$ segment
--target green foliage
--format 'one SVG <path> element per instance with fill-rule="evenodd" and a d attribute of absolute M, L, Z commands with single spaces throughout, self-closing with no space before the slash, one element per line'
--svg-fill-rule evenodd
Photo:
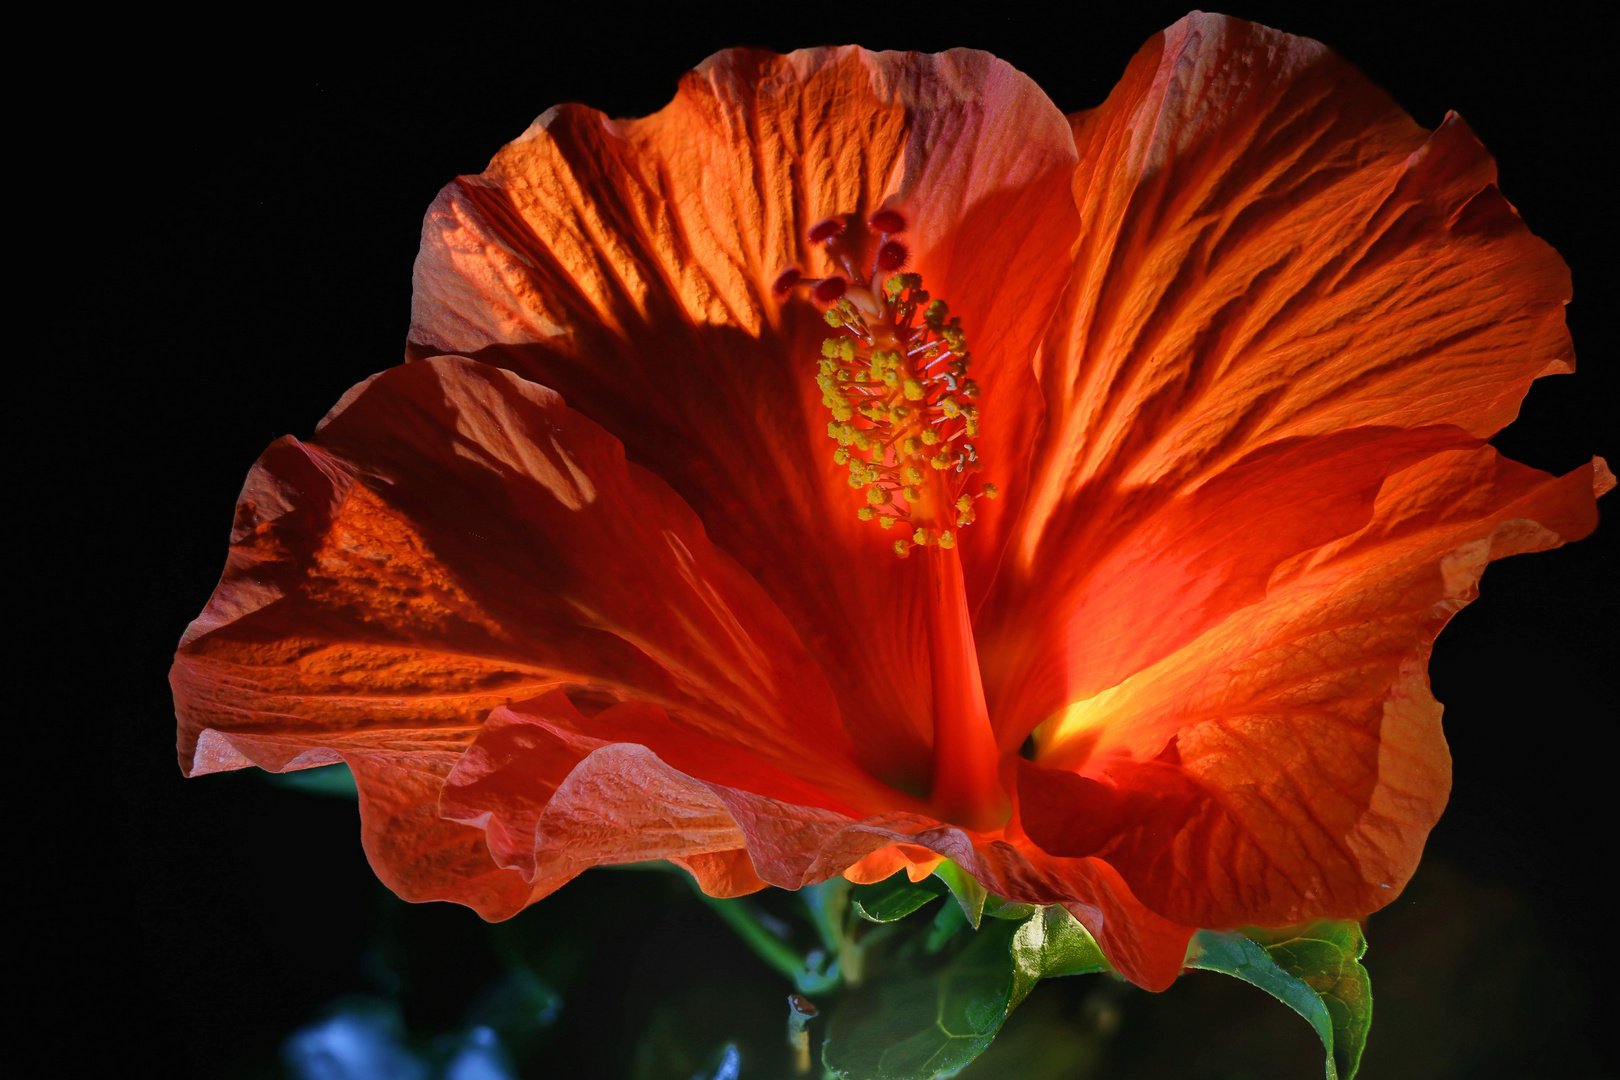
<path fill-rule="evenodd" d="M 1007 1013 L 1014 980 L 1010 945 L 1019 925 L 1003 920 L 989 923 L 975 933 L 955 955 L 931 972 L 895 975 L 841 1001 L 831 1021 L 822 1056 L 824 1068 L 841 1080 L 927 1080 L 954 1072 L 973 1060 L 990 1044 Z"/>
<path fill-rule="evenodd" d="M 868 921 L 878 923 L 890 923 L 909 915 L 940 896 L 945 890 L 931 878 L 913 884 L 902 871 L 881 882 L 855 888 L 851 894 L 852 906 L 857 915 Z"/>
<path fill-rule="evenodd" d="M 1223 972 L 1258 986 L 1295 1010 L 1312 1025 L 1325 1046 L 1327 1080 L 1352 1080 L 1358 1068 L 1370 1025 L 1372 1006 L 1369 975 L 1359 962 L 1367 947 L 1359 926 L 1353 922 L 1323 921 L 1290 930 L 1249 930 L 1243 934 L 1202 930 L 1195 935 L 1188 954 L 1187 967 Z"/>
<path fill-rule="evenodd" d="M 1053 977 L 1107 971 L 1110 967 L 1100 948 L 1085 927 L 1060 905 L 1042 906 L 1017 926 L 1010 944 L 1010 952 L 1014 970 L 1014 982 L 1007 1008 L 1009 1012 L 1024 1000 L 1040 979 Z"/>
<path fill-rule="evenodd" d="M 947 859 L 933 873 L 945 883 L 957 900 L 967 920 L 976 930 L 979 926 L 989 895 L 986 889 L 974 878 L 953 861 Z"/>

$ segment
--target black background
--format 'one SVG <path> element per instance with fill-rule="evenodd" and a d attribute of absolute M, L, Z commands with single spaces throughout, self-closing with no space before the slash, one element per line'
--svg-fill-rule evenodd
<path fill-rule="evenodd" d="M 454 6 L 347 27 L 318 16 L 239 13 L 237 24 L 130 22 L 75 87 L 88 94 L 39 171 L 78 190 L 83 239 L 68 246 L 69 313 L 44 330 L 24 312 L 63 394 L 106 395 L 92 425 L 47 419 L 46 457 L 64 473 L 42 504 L 67 564 L 44 625 L 59 675 L 29 722 L 44 762 L 31 775 L 68 792 L 86 765 L 109 770 L 84 800 L 90 824 L 44 828 L 48 890 L 68 911 L 57 952 L 80 1032 L 99 1033 L 133 1069 L 165 1076 L 273 1075 L 277 1041 L 340 992 L 369 989 L 362 946 L 380 920 L 447 944 L 419 969 L 411 1022 L 447 1025 L 480 978 L 485 932 L 471 913 L 445 905 L 409 909 L 380 893 L 362 859 L 352 804 L 300 796 L 242 774 L 182 782 L 174 765 L 172 711 L 164 678 L 174 643 L 216 582 L 240 480 L 262 447 L 284 432 L 303 436 L 348 386 L 401 359 L 421 213 L 451 176 L 475 172 L 548 105 L 580 100 L 616 116 L 643 115 L 665 105 L 685 68 L 733 43 L 782 48 L 853 41 L 878 49 L 987 48 L 1030 74 L 1065 112 L 1100 103 L 1143 40 L 1184 13 L 1179 5 L 1077 6 L 1052 16 L 1017 3 L 635 8 L 534 4 L 519 17 Z M 1598 1045 L 1611 950 L 1615 719 L 1613 526 L 1579 544 L 1498 564 L 1439 641 L 1431 672 L 1455 756 L 1456 788 L 1413 889 L 1371 923 L 1371 966 L 1381 1006 L 1364 1076 L 1574 1074 Z M 1246 3 L 1231 12 L 1329 43 L 1430 127 L 1456 108 L 1499 160 L 1503 192 L 1573 268 L 1576 296 L 1568 311 L 1582 371 L 1538 382 L 1498 446 L 1518 460 L 1561 473 L 1602 452 L 1614 459 L 1615 342 L 1612 96 L 1605 32 L 1557 3 L 1438 5 L 1419 9 Z M 664 880 L 597 872 L 520 917 L 536 927 L 602 938 L 542 1075 L 615 1075 L 653 1000 L 703 980 L 744 986 L 758 972 L 709 915 Z M 1200 983 L 1126 1009 L 1118 1075 L 1291 1075 L 1309 1041 L 1270 1048 L 1266 999 Z M 1412 972 L 1433 940 L 1483 908 L 1493 913 L 1449 952 L 1432 987 Z M 1226 1063 L 1144 1065 L 1167 1045 L 1198 1039 L 1218 1048 Z M 1483 998 L 1494 965 L 1527 948 L 1536 956 Z M 1448 1039 L 1460 1048 L 1428 1072 L 1411 1064 Z"/>

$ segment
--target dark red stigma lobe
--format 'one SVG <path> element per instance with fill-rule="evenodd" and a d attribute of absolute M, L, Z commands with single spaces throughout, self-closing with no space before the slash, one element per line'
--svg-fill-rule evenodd
<path fill-rule="evenodd" d="M 899 212 L 891 209 L 883 209 L 875 212 L 868 218 L 868 224 L 875 230 L 881 233 L 892 234 L 903 232 L 905 228 L 905 219 Z"/>
<path fill-rule="evenodd" d="M 821 281 L 814 286 L 813 295 L 818 302 L 830 304 L 844 295 L 847 286 L 845 280 L 841 277 L 831 277 Z"/>
<path fill-rule="evenodd" d="M 834 217 L 825 219 L 812 226 L 808 234 L 809 243 L 821 243 L 838 235 L 844 230 L 845 224 L 842 219 Z"/>
<path fill-rule="evenodd" d="M 780 298 L 786 296 L 793 286 L 798 283 L 802 275 L 797 267 L 789 267 L 781 272 L 772 284 L 771 289 L 773 296 Z"/>

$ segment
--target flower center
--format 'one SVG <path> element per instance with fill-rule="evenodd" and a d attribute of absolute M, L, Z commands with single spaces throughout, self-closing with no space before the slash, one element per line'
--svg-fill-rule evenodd
<path fill-rule="evenodd" d="M 895 210 L 881 210 L 869 222 L 881 235 L 869 276 L 856 269 L 848 228 L 838 219 L 825 220 L 810 231 L 811 242 L 822 242 L 847 273 L 811 282 L 790 269 L 778 278 L 778 293 L 803 285 L 826 307 L 825 320 L 841 334 L 823 340 L 815 379 L 831 416 L 826 432 L 838 443 L 833 460 L 848 469 L 850 487 L 865 494 L 856 516 L 886 529 L 901 529 L 893 549 L 904 558 L 913 546 L 955 547 L 958 530 L 975 520 L 975 499 L 998 496 L 992 483 L 972 491 L 972 474 L 981 467 L 974 441 L 980 430 L 978 387 L 968 375 L 970 360 L 960 319 L 949 315 L 946 301 L 929 297 L 918 274 L 899 272 L 909 254 L 894 234 L 903 230 L 904 220 Z"/>
<path fill-rule="evenodd" d="M 992 483 L 972 491 L 972 475 L 981 465 L 974 442 L 980 431 L 978 388 L 968 374 L 970 357 L 959 318 L 950 316 L 945 301 L 929 297 L 918 274 L 901 272 L 910 254 L 896 235 L 904 231 L 904 217 L 895 210 L 878 210 L 867 223 L 879 235 L 869 274 L 857 269 L 857 254 L 871 248 L 871 238 L 836 218 L 820 222 L 808 232 L 811 243 L 823 243 L 844 274 L 809 281 L 795 268 L 782 272 L 772 290 L 779 296 L 806 287 L 838 334 L 823 340 L 815 379 L 831 417 L 826 432 L 838 443 L 833 460 L 848 469 L 850 487 L 865 494 L 856 516 L 888 530 L 901 530 L 892 547 L 903 558 L 916 546 L 927 548 L 927 635 L 934 721 L 930 802 L 940 819 L 990 832 L 1003 827 L 1010 808 L 998 778 L 999 755 L 988 716 L 957 543 L 957 531 L 975 520 L 974 501 L 998 496 Z"/>

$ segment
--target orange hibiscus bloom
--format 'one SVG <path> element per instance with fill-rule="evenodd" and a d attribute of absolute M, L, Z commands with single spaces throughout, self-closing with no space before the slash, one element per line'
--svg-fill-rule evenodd
<path fill-rule="evenodd" d="M 278 771 L 346 761 L 359 783 L 364 846 L 379 876 L 407 900 L 450 899 L 505 919 L 595 864 L 668 858 L 714 895 L 927 869 L 949 857 L 1005 898 L 1067 905 L 1129 979 L 1159 989 L 1178 975 L 1191 929 L 1364 916 L 1399 895 L 1449 794 L 1449 757 L 1425 671 L 1431 642 L 1492 559 L 1585 536 L 1611 477 L 1601 461 L 1559 478 L 1505 460 L 1483 441 L 1512 419 L 1531 379 L 1571 369 L 1567 270 L 1496 191 L 1493 163 L 1457 116 L 1427 132 L 1322 45 L 1228 18 L 1194 14 L 1147 43 L 1103 106 L 1065 118 L 1027 77 L 984 53 L 724 52 L 701 64 L 661 113 L 623 122 L 575 105 L 550 110 L 477 176 L 447 186 L 424 220 L 407 362 L 350 390 L 307 441 L 277 440 L 248 475 L 223 582 L 184 638 L 173 670 L 182 765 L 189 775 L 253 765 Z"/>

